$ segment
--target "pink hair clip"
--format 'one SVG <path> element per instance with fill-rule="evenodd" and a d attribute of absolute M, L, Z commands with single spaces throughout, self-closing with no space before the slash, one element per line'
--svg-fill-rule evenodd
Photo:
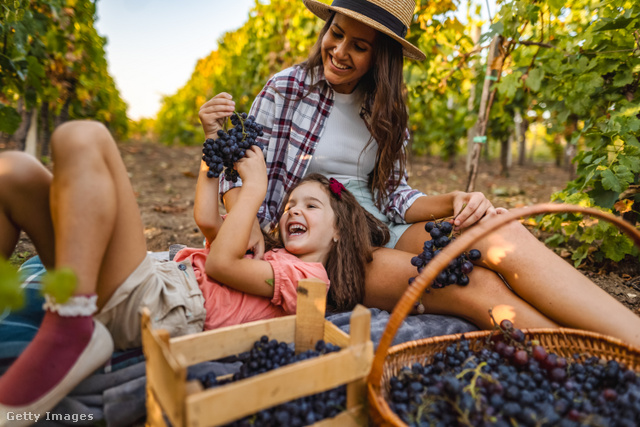
<path fill-rule="evenodd" d="M 330 183 L 329 188 L 332 193 L 336 195 L 339 200 L 341 200 L 341 194 L 344 189 L 345 191 L 345 188 L 343 184 L 333 178 L 330 178 L 329 181 Z"/>

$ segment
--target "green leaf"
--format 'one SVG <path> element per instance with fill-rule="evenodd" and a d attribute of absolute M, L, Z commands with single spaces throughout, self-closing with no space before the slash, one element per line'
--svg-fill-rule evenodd
<path fill-rule="evenodd" d="M 610 169 L 606 169 L 601 172 L 602 178 L 602 185 L 605 190 L 612 190 L 618 192 L 618 193 L 622 191 L 621 187 L 620 182 L 614 173 Z"/>
<path fill-rule="evenodd" d="M 603 251 L 606 258 L 610 259 L 615 262 L 619 262 L 628 254 L 630 254 L 633 249 L 634 245 L 630 239 L 623 235 L 618 234 L 618 235 L 608 237 L 607 239 L 603 239 L 603 244 L 602 242 L 601 248 Z"/>
<path fill-rule="evenodd" d="M 0 259 L 0 313 L 6 310 L 16 310 L 20 308 L 24 305 L 24 296 L 21 287 L 20 275 L 12 265 L 7 261 L 1 258 Z"/>
<path fill-rule="evenodd" d="M 616 72 L 616 74 L 613 81 L 613 86 L 616 87 L 620 87 L 625 86 L 632 83 L 634 79 L 633 78 L 633 74 L 631 70 L 627 69 L 628 70 L 620 71 Z"/>
<path fill-rule="evenodd" d="M 47 272 L 42 279 L 42 292 L 55 298 L 56 302 L 62 304 L 68 300 L 73 294 L 77 285 L 77 278 L 74 272 L 68 268 L 62 268 L 54 271 Z"/>
<path fill-rule="evenodd" d="M 545 71 L 540 68 L 533 68 L 529 73 L 525 82 L 526 86 L 535 92 L 539 91 L 541 86 L 542 81 L 545 75 Z"/>
<path fill-rule="evenodd" d="M 266 284 L 267 284 L 272 287 L 274 287 L 274 279 L 272 278 L 265 280 Z"/>
<path fill-rule="evenodd" d="M 515 71 L 503 77 L 500 82 L 497 83 L 496 86 L 500 94 L 508 98 L 513 98 L 515 95 L 518 88 L 522 87 L 522 82 L 521 78 L 522 74 L 520 71 Z"/>
<path fill-rule="evenodd" d="M 576 249 L 572 256 L 572 258 L 574 261 L 574 266 L 577 268 L 587 256 L 589 252 L 589 245 L 582 245 Z"/>
<path fill-rule="evenodd" d="M 9 134 L 13 134 L 18 128 L 22 120 L 20 114 L 12 107 L 4 105 L 0 103 L 0 131 Z"/>
<path fill-rule="evenodd" d="M 594 32 L 606 31 L 611 30 L 617 30 L 625 28 L 636 18 L 629 18 L 621 17 L 613 20 L 604 20 L 600 23 L 595 26 Z"/>

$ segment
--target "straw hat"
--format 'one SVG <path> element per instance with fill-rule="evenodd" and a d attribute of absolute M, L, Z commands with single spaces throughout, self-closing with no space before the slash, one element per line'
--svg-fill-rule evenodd
<path fill-rule="evenodd" d="M 403 55 L 412 59 L 422 60 L 426 58 L 425 54 L 415 46 L 405 40 L 406 34 L 413 17 L 415 9 L 415 0 L 334 0 L 330 6 L 315 0 L 303 0 L 306 7 L 319 18 L 326 20 L 331 16 L 332 12 L 337 12 L 363 23 L 389 36 L 400 43 L 403 47 Z"/>

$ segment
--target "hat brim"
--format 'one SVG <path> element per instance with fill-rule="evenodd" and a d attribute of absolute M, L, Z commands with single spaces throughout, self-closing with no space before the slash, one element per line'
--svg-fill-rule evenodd
<path fill-rule="evenodd" d="M 325 21 L 331 16 L 332 12 L 336 12 L 352 18 L 369 26 L 387 35 L 401 44 L 403 48 L 403 55 L 409 58 L 421 61 L 426 59 L 426 55 L 418 48 L 373 19 L 348 9 L 341 8 L 328 5 L 316 0 L 302 0 L 306 7 L 314 14 Z"/>

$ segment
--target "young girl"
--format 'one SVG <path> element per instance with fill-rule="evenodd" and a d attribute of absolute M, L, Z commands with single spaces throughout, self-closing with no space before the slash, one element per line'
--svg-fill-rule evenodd
<path fill-rule="evenodd" d="M 273 227 L 282 209 L 282 195 L 309 173 L 316 172 L 336 177 L 353 193 L 363 207 L 389 226 L 391 234 L 389 244 L 374 251 L 373 262 L 367 264 L 364 305 L 391 311 L 406 288 L 408 279 L 417 274 L 409 259 L 421 252 L 424 241 L 430 238 L 424 229 L 425 221 L 455 216 L 455 227 L 459 230 L 472 226 L 483 218 L 500 214 L 504 210 L 494 207 L 482 193 L 457 191 L 447 194 L 427 195 L 407 185 L 406 148 L 408 116 L 404 93 L 403 57 L 424 60 L 426 54 L 405 39 L 414 15 L 416 0 L 333 0 L 331 5 L 315 0 L 302 0 L 309 10 L 326 22 L 307 60 L 275 74 L 255 99 L 250 112 L 264 128 L 264 136 L 257 138 L 265 146 L 269 179 L 267 195 L 254 226 L 250 245 L 258 255 L 262 244 L 260 226 L 266 229 Z M 483 239 L 475 245 L 484 254 L 466 287 L 450 286 L 429 294 L 422 301 L 427 313 L 446 314 L 462 317 L 482 328 L 490 328 L 493 323 L 487 312 L 492 307 L 497 320 L 509 317 L 519 328 L 564 326 L 595 331 L 620 338 L 640 347 L 640 318 L 547 248 L 518 222 L 513 222 Z M 201 106 L 199 116 L 206 136 L 215 135 L 222 120 L 235 109 L 230 94 L 220 93 Z M 221 190 L 227 211 L 233 212 L 241 183 L 223 182 Z"/>
<path fill-rule="evenodd" d="M 238 195 L 238 208 L 223 221 L 218 212 L 218 180 L 206 178 L 207 168 L 203 161 L 196 188 L 195 220 L 207 238 L 207 249 L 186 249 L 178 253 L 175 262 L 159 262 L 146 253 L 142 224 L 131 186 L 114 140 L 103 125 L 92 122 L 70 122 L 59 127 L 52 136 L 53 176 L 36 160 L 23 153 L 0 153 L 0 234 L 4 256 L 10 256 L 21 228 L 30 234 L 47 267 L 71 267 L 79 277 L 76 294 L 62 305 L 46 295 L 45 315 L 39 331 L 30 344 L 0 380 L 0 420 L 5 421 L 9 412 L 40 414 L 50 409 L 81 381 L 109 358 L 115 347 L 121 349 L 140 346 L 140 308 L 146 306 L 151 309 L 156 327 L 168 330 L 172 336 L 295 313 L 297 280 L 314 276 L 330 284 L 330 301 L 339 310 L 362 298 L 365 264 L 371 260 L 372 243 L 383 244 L 388 235 L 384 226 L 367 217 L 353 196 L 340 185 L 318 175 L 308 177 L 289 193 L 279 227 L 281 241 L 260 260 L 245 256 L 251 227 L 266 190 L 266 168 L 263 153 L 254 146 L 236 166 L 245 184 Z"/>

